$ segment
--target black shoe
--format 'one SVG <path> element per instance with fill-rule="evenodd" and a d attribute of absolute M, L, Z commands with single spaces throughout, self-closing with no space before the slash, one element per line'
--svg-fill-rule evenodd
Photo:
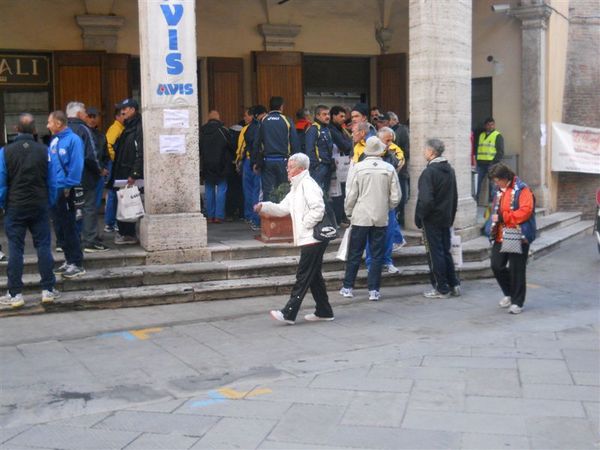
<path fill-rule="evenodd" d="M 84 252 L 89 253 L 102 252 L 110 250 L 110 248 L 106 246 L 101 243 L 94 243 L 94 244 L 90 246 L 86 246 L 83 250 Z"/>

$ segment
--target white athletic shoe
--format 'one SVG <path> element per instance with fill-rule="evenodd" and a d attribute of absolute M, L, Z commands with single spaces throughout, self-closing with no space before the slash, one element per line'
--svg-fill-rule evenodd
<path fill-rule="evenodd" d="M 499 305 L 502 308 L 507 308 L 511 306 L 511 297 L 509 296 L 505 296 L 500 300 Z"/>

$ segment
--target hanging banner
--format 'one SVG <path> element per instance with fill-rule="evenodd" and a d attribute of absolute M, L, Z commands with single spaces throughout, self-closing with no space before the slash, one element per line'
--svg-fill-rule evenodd
<path fill-rule="evenodd" d="M 552 171 L 561 172 L 575 172 L 600 174 L 600 129 L 584 127 L 554 122 L 552 124 Z"/>
<path fill-rule="evenodd" d="M 151 59 L 149 66 L 150 70 L 148 75 L 153 91 L 152 104 L 170 106 L 188 106 L 197 103 L 197 89 L 196 74 L 197 68 L 196 53 L 195 0 L 168 0 L 158 1 L 154 0 L 148 2 L 149 13 L 149 31 L 147 35 L 147 45 L 154 50 L 149 52 Z"/>

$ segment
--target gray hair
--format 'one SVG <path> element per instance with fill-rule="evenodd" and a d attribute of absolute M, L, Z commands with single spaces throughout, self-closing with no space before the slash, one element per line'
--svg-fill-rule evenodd
<path fill-rule="evenodd" d="M 389 134 L 392 136 L 392 140 L 396 141 L 396 136 L 394 131 L 389 127 L 382 127 L 379 131 L 378 129 L 377 135 L 379 138 L 383 140 L 384 137 Z"/>
<path fill-rule="evenodd" d="M 368 122 L 364 121 L 365 122 L 359 122 L 354 126 L 356 126 L 356 130 L 360 132 L 364 132 L 368 133 L 370 127 Z"/>
<path fill-rule="evenodd" d="M 84 112 L 85 114 L 85 107 L 84 103 L 76 101 L 72 101 L 67 104 L 66 109 L 66 114 L 68 118 L 76 118 L 80 112 Z"/>
<path fill-rule="evenodd" d="M 299 167 L 303 169 L 309 169 L 310 163 L 309 157 L 305 154 L 303 153 L 295 153 L 289 157 L 289 161 L 293 161 L 295 166 L 295 167 Z"/>
<path fill-rule="evenodd" d="M 388 111 L 387 113 L 391 120 L 393 120 L 399 122 L 399 118 L 398 118 L 397 114 L 391 111 Z"/>
<path fill-rule="evenodd" d="M 427 139 L 426 146 L 429 148 L 438 156 L 440 156 L 444 153 L 445 149 L 445 146 L 443 142 L 439 139 L 435 138 Z"/>

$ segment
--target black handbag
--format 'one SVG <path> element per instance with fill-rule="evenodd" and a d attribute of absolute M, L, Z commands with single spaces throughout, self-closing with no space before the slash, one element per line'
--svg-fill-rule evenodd
<path fill-rule="evenodd" d="M 338 236 L 337 228 L 337 224 L 334 211 L 328 201 L 324 199 L 325 208 L 325 212 L 323 217 L 320 222 L 316 224 L 313 230 L 313 236 L 316 240 L 328 242 L 337 238 Z"/>

